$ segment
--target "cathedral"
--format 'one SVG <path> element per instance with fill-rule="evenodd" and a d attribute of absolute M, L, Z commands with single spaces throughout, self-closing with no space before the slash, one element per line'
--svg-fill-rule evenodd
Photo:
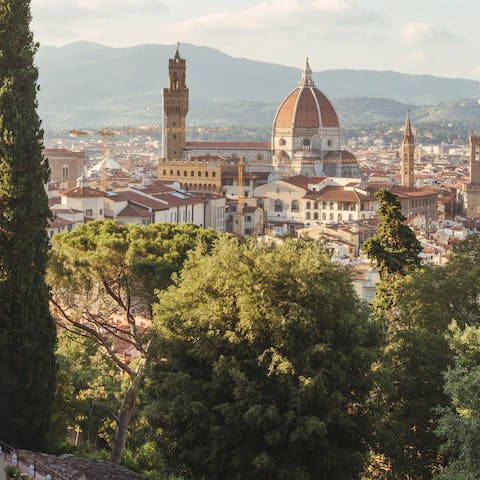
<path fill-rule="evenodd" d="M 276 113 L 273 123 L 271 142 L 187 142 L 185 134 L 186 117 L 189 107 L 189 91 L 186 84 L 186 61 L 180 56 L 178 44 L 174 57 L 169 60 L 169 87 L 163 89 L 163 105 L 162 128 L 163 132 L 162 153 L 158 168 L 158 179 L 178 181 L 185 190 L 222 193 L 222 177 L 236 165 L 240 157 L 245 158 L 245 171 L 260 172 L 268 172 L 270 180 L 274 180 L 295 175 L 360 178 L 359 166 L 354 154 L 342 149 L 341 140 L 341 128 L 334 108 L 326 96 L 315 86 L 312 76 L 312 71 L 307 60 L 299 84 L 281 103 Z"/>

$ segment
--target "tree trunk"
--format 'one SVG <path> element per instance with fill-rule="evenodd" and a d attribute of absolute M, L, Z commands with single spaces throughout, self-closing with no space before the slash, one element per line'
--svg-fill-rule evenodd
<path fill-rule="evenodd" d="M 135 406 L 137 394 L 136 390 L 136 386 L 135 384 L 131 386 L 126 394 L 119 411 L 111 459 L 111 463 L 117 464 L 121 463 L 125 446 L 128 429 L 132 414 Z"/>

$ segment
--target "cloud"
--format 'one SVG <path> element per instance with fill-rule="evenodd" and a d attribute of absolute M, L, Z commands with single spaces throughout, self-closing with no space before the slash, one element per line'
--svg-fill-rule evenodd
<path fill-rule="evenodd" d="M 423 50 L 418 50 L 412 54 L 407 56 L 403 58 L 404 63 L 409 65 L 412 64 L 422 64 L 431 63 L 436 61 L 436 58 L 431 54 Z"/>
<path fill-rule="evenodd" d="M 401 33 L 401 40 L 406 43 L 412 44 L 417 43 L 444 42 L 457 42 L 461 40 L 461 37 L 443 28 L 433 24 L 425 23 L 410 23 L 406 25 Z"/>
<path fill-rule="evenodd" d="M 353 27 L 383 21 L 379 15 L 373 12 L 360 8 L 354 0 L 275 0 L 262 2 L 242 10 L 228 10 L 186 20 L 177 24 L 178 29 L 185 36 L 193 36 L 215 32 L 233 34 L 274 32 L 279 40 L 303 33 L 313 33 L 316 37 L 331 35 L 333 31 L 338 34 L 351 32 Z"/>

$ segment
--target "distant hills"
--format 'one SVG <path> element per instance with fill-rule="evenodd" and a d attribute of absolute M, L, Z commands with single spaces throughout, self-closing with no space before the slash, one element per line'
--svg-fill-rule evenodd
<path fill-rule="evenodd" d="M 168 59 L 173 55 L 175 47 L 163 45 L 143 45 L 126 48 L 113 48 L 89 42 L 78 42 L 62 47 L 41 47 L 36 59 L 40 72 L 40 112 L 47 128 L 78 128 L 109 125 L 161 124 L 161 91 L 168 81 Z M 328 70 L 314 73 L 315 83 L 334 102 L 343 125 L 357 122 L 392 121 L 403 119 L 407 108 L 419 111 L 424 121 L 439 121 L 468 115 L 480 120 L 480 108 L 477 103 L 480 93 L 480 82 L 471 80 L 442 78 L 428 75 L 413 75 L 387 71 L 351 70 Z M 180 47 L 182 56 L 187 59 L 187 82 L 190 89 L 190 102 L 189 122 L 206 126 L 241 125 L 249 126 L 270 125 L 279 102 L 294 88 L 300 77 L 300 70 L 292 67 L 232 57 L 212 48 L 184 44 Z M 311 62 L 315 67 L 315 58 Z"/>

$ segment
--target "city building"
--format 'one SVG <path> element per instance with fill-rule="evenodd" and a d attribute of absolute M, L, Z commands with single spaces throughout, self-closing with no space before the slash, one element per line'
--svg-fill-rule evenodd
<path fill-rule="evenodd" d="M 44 155 L 48 160 L 51 172 L 50 182 L 61 184 L 64 189 L 74 188 L 77 184 L 77 180 L 82 176 L 82 172 L 86 159 L 85 152 L 73 151 L 62 148 L 50 148 L 44 150 Z"/>

